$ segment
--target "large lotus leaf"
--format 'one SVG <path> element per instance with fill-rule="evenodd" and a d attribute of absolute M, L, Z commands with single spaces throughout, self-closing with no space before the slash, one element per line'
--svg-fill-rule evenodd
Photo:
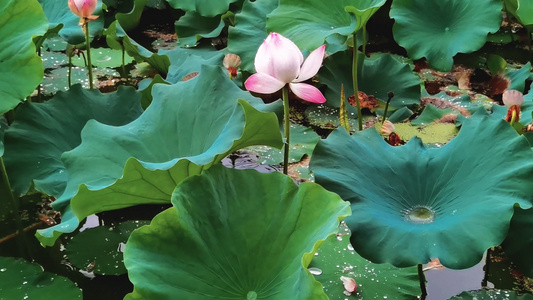
<path fill-rule="evenodd" d="M 366 58 L 359 52 L 361 64 L 358 68 L 358 89 L 369 95 L 374 95 L 378 100 L 387 101 L 389 92 L 393 91 L 394 95 L 391 101 L 390 105 L 395 108 L 410 107 L 420 102 L 420 78 L 412 72 L 410 65 L 396 56 L 388 53 L 375 54 L 368 58 Z M 353 88 L 351 71 L 352 57 L 352 53 L 348 51 L 335 54 L 326 58 L 323 65 L 318 74 L 321 82 L 329 86 L 325 94 L 327 100 L 326 105 L 334 107 L 340 107 L 340 94 L 341 84 L 343 85 L 346 97 L 353 95 Z M 355 112 L 355 108 L 349 105 L 348 112 Z"/>
<path fill-rule="evenodd" d="M 219 165 L 211 168 L 199 176 L 194 176 L 184 181 L 177 187 L 172 196 L 173 207 L 155 217 L 150 226 L 145 226 L 132 233 L 125 251 L 125 264 L 135 290 L 124 299 L 327 299 L 322 287 L 306 269 L 320 244 L 330 235 L 336 233 L 340 220 L 350 213 L 348 203 L 314 183 L 306 183 L 296 186 L 291 178 L 276 172 L 265 174 L 252 170 L 234 170 Z"/>
<path fill-rule="evenodd" d="M 64 25 L 62 29 L 59 31 L 59 35 L 70 44 L 75 45 L 85 43 L 85 35 L 79 23 L 80 21 L 80 17 L 76 16 L 69 8 L 65 0 L 38 0 L 42 7 L 46 16 L 48 19 L 49 27 L 53 28 L 60 24 Z M 98 35 L 102 32 L 104 25 L 104 21 L 102 9 L 102 4 L 99 0 L 93 15 L 101 16 L 98 19 L 89 23 L 89 34 L 93 37 Z"/>
<path fill-rule="evenodd" d="M 533 233 L 532 235 L 533 227 L 533 209 L 524 210 L 515 206 L 515 211 L 512 219 L 508 235 L 502 245 L 506 254 L 520 270 L 524 274 L 529 277 L 533 277 L 533 256 L 530 250 L 533 245 Z"/>
<path fill-rule="evenodd" d="M 181 9 L 187 12 L 195 12 L 202 16 L 207 17 L 213 17 L 225 13 L 229 9 L 229 5 L 232 3 L 239 1 L 240 0 L 218 0 L 214 1 L 210 0 L 166 0 L 173 8 L 177 9 Z"/>
<path fill-rule="evenodd" d="M 17 118 L 5 134 L 5 162 L 12 186 L 16 194 L 25 194 L 28 190 L 32 181 L 35 180 L 35 188 L 50 195 L 57 197 L 62 194 L 67 182 L 68 176 L 61 158 L 62 153 L 73 149 L 81 143 L 80 133 L 88 120 L 93 119 L 103 123 L 116 126 L 126 124 L 137 118 L 142 112 L 140 105 L 140 94 L 130 87 L 119 87 L 118 92 L 103 94 L 96 90 L 85 90 L 79 85 L 74 85 L 68 92 L 59 92 L 50 100 L 44 103 L 25 103 L 17 110 Z"/>
<path fill-rule="evenodd" d="M 315 174 L 316 182 L 351 202 L 353 215 L 345 220 L 352 232 L 351 243 L 360 255 L 376 263 L 387 262 L 400 267 L 426 263 L 437 257 L 444 266 L 454 269 L 471 267 L 480 261 L 485 250 L 501 243 L 507 234 L 515 203 L 525 208 L 529 208 L 533 199 L 530 189 L 533 172 L 533 153 L 526 139 L 518 135 L 504 120 L 479 112 L 465 121 L 457 137 L 440 148 L 425 147 L 418 138 L 411 139 L 405 146 L 393 147 L 387 144 L 376 130 L 372 129 L 349 135 L 341 128 L 337 129 L 325 140 L 319 142 L 311 158 L 310 167 Z"/>
<path fill-rule="evenodd" d="M 363 258 L 355 252 L 349 241 L 350 236 L 347 228 L 341 226 L 340 232 L 335 236 L 330 236 L 320 247 L 316 255 L 309 266 L 316 279 L 321 282 L 324 287 L 326 293 L 331 300 L 343 300 L 347 298 L 344 293 L 345 289 L 340 278 L 342 276 L 350 277 L 355 280 L 358 287 L 356 293 L 353 293 L 353 297 L 357 299 L 415 299 L 420 293 L 420 289 L 417 269 L 414 267 L 400 269 L 388 264 L 375 264 Z"/>
<path fill-rule="evenodd" d="M 14 108 L 29 95 L 33 92 L 36 87 L 42 80 L 44 72 L 43 66 L 40 58 L 36 53 L 35 47 L 32 41 L 33 36 L 44 34 L 48 28 L 46 18 L 39 4 L 34 0 L 3 0 L 0 4 L 0 71 L 0 115 Z"/>
<path fill-rule="evenodd" d="M 23 260 L 6 257 L 0 257 L 0 300 L 23 299 L 58 299 L 58 294 L 63 299 L 82 299 L 82 292 L 75 284 L 66 278 L 50 273 L 44 272 L 41 266 Z"/>
<path fill-rule="evenodd" d="M 487 34 L 496 32 L 500 27 L 502 18 L 501 14 L 502 4 L 500 0 L 445 0 L 428 2 L 424 0 L 394 0 L 390 12 L 390 17 L 395 19 L 393 30 L 394 38 L 400 46 L 404 47 L 411 59 L 418 59 L 425 57 L 431 66 L 442 71 L 448 71 L 452 69 L 454 56 L 458 53 L 469 53 L 480 49 L 485 43 Z"/>
<path fill-rule="evenodd" d="M 221 32 L 225 25 L 224 21 L 220 15 L 212 17 L 206 17 L 202 16 L 196 12 L 188 12 L 175 23 L 175 29 L 178 39 L 179 44 L 185 47 L 190 47 L 195 45 L 201 38 L 216 38 Z"/>
<path fill-rule="evenodd" d="M 70 263 L 82 270 L 89 269 L 88 271 L 98 274 L 105 275 L 119 275 L 127 272 L 123 262 L 123 252 L 128 238 L 132 231 L 143 225 L 147 225 L 149 221 L 140 221 L 128 221 L 112 226 L 99 226 L 95 228 L 89 228 L 77 234 L 71 238 L 65 248 L 65 253 Z"/>
<path fill-rule="evenodd" d="M 127 31 L 134 29 L 139 24 L 142 13 L 146 4 L 147 4 L 148 0 L 134 0 L 134 5 L 131 11 L 127 13 L 118 13 L 114 16 L 124 30 Z"/>
<path fill-rule="evenodd" d="M 60 232 L 71 232 L 76 229 L 78 221 L 94 213 L 142 204 L 159 203 L 168 203 L 175 185 L 190 175 L 199 174 L 235 150 L 252 145 L 262 144 L 280 148 L 282 143 L 276 115 L 258 111 L 241 98 L 254 103 L 262 102 L 236 86 L 218 66 L 204 66 L 198 76 L 188 81 L 170 85 L 157 85 L 153 87 L 153 101 L 140 118 L 125 126 L 113 127 L 90 120 L 82 132 L 82 142 L 79 147 L 63 154 L 62 158 L 69 173 L 69 181 L 64 193 L 53 204 L 56 209 L 68 209 L 69 201 L 74 213 L 71 219 L 63 217 L 62 224 L 37 232 L 41 241 L 45 245 L 52 244 Z"/>
<path fill-rule="evenodd" d="M 278 7 L 278 1 L 266 0 L 256 0 L 254 3 L 248 0 L 243 3 L 242 11 L 235 16 L 235 26 L 229 27 L 228 32 L 228 48 L 230 53 L 234 53 L 240 56 L 242 63 L 240 68 L 251 73 L 255 73 L 254 61 L 257 50 L 267 36 L 266 29 L 266 16 Z"/>
<path fill-rule="evenodd" d="M 166 75 L 170 65 L 170 61 L 167 56 L 152 52 L 142 46 L 130 38 L 125 32 L 117 21 L 115 21 L 103 32 L 106 36 L 106 41 L 109 47 L 116 50 L 120 50 L 124 49 L 129 55 L 139 62 L 144 61 L 148 63 L 154 68 L 164 75 Z"/>
<path fill-rule="evenodd" d="M 267 32 L 277 32 L 292 40 L 302 50 L 314 50 L 328 41 L 336 44 L 334 45 L 328 45 L 328 53 L 334 53 L 333 49 L 339 50 L 347 48 L 346 43 L 348 37 L 350 37 L 357 27 L 355 15 L 346 12 L 345 7 L 354 5 L 354 0 L 321 1 L 307 0 L 280 0 L 280 5 L 268 15 L 267 24 Z M 327 39 L 332 36 L 337 37 L 334 39 Z"/>
<path fill-rule="evenodd" d="M 160 53 L 169 57 L 170 63 L 166 80 L 171 83 L 176 83 L 182 81 L 187 75 L 201 71 L 202 65 L 217 65 L 223 67 L 222 62 L 225 55 L 221 52 L 216 50 L 212 47 L 199 46 L 192 48 L 183 48 L 179 47 L 172 50 L 161 50 Z"/>
<path fill-rule="evenodd" d="M 498 299 L 513 300 L 533 300 L 533 295 L 529 294 L 521 294 L 523 295 L 518 294 L 514 291 L 510 290 L 490 289 L 482 289 L 484 290 L 470 291 L 466 291 L 454 297 L 450 298 L 450 300 L 488 300 Z"/>

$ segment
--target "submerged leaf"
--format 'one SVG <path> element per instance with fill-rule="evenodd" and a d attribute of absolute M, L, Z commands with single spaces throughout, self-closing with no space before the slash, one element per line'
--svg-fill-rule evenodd
<path fill-rule="evenodd" d="M 322 287 L 306 269 L 319 245 L 330 235 L 337 231 L 339 220 L 349 214 L 349 206 L 336 195 L 313 183 L 303 183 L 296 187 L 291 178 L 278 173 L 263 174 L 253 170 L 243 170 L 227 169 L 219 165 L 211 168 L 201 175 L 189 178 L 178 185 L 172 196 L 173 207 L 157 215 L 149 226 L 145 226 L 132 233 L 125 251 L 125 266 L 136 289 L 124 299 L 314 299 L 327 299 Z"/>

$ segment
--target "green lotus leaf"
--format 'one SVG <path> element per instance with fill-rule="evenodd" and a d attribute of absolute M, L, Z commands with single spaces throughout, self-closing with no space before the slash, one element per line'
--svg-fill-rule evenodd
<path fill-rule="evenodd" d="M 344 300 L 348 298 L 344 293 L 345 289 L 340 278 L 342 276 L 350 277 L 355 280 L 358 287 L 356 293 L 353 293 L 351 297 L 358 299 L 415 299 L 420 293 L 420 289 L 417 269 L 414 267 L 400 269 L 388 264 L 375 264 L 363 258 L 354 251 L 349 241 L 350 237 L 348 229 L 342 226 L 339 233 L 330 237 L 322 244 L 318 250 L 318 254 L 314 257 L 309 267 L 311 273 L 315 275 L 315 279 L 321 282 L 328 297 L 332 300 Z"/>
<path fill-rule="evenodd" d="M 169 57 L 170 63 L 166 80 L 171 83 L 177 83 L 183 80 L 187 75 L 201 71 L 202 65 L 213 65 L 223 67 L 222 62 L 224 57 L 224 53 L 217 51 L 211 46 L 199 46 L 192 48 L 178 48 L 171 50 L 161 50 L 160 53 Z"/>
<path fill-rule="evenodd" d="M 26 194 L 33 179 L 36 189 L 50 195 L 57 197 L 62 194 L 69 176 L 61 159 L 62 153 L 73 149 L 81 143 L 80 133 L 88 120 L 93 119 L 103 123 L 115 126 L 127 124 L 137 118 L 142 112 L 140 105 L 140 94 L 130 87 L 119 87 L 117 92 L 103 94 L 96 90 L 85 90 L 79 85 L 75 85 L 67 92 L 59 92 L 50 100 L 44 103 L 25 103 L 18 109 L 16 119 L 5 134 L 5 153 L 4 157 L 7 171 L 9 175 L 12 187 L 16 194 Z"/>
<path fill-rule="evenodd" d="M 402 122 L 408 119 L 414 114 L 413 111 L 412 111 L 406 107 L 404 107 L 395 111 L 391 114 L 387 113 L 389 115 L 387 119 L 391 122 L 393 123 Z"/>
<path fill-rule="evenodd" d="M 385 4 L 386 0 L 377 0 L 379 1 L 371 0 L 355 0 L 357 6 L 347 6 L 345 9 L 346 11 L 354 14 L 356 18 L 357 24 L 356 31 L 358 31 L 364 27 L 367 23 L 370 18 L 379 8 Z"/>
<path fill-rule="evenodd" d="M 376 263 L 390 263 L 399 267 L 414 266 L 438 257 L 444 266 L 454 269 L 468 268 L 478 263 L 486 249 L 500 244 L 506 236 L 515 204 L 529 209 L 533 196 L 529 189 L 533 172 L 532 150 L 524 137 L 518 135 L 504 120 L 479 112 L 465 121 L 457 137 L 440 148 L 425 147 L 418 138 L 411 139 L 405 146 L 390 147 L 374 129 L 358 132 L 351 137 L 342 129 L 337 129 L 325 140 L 319 141 L 311 158 L 310 169 L 314 172 L 316 181 L 327 189 L 337 193 L 345 200 L 350 201 L 353 215 L 345 220 L 352 232 L 351 244 L 360 255 Z"/>
<path fill-rule="evenodd" d="M 228 48 L 229 52 L 239 55 L 242 63 L 240 68 L 251 73 L 255 73 L 254 61 L 257 50 L 267 36 L 266 29 L 266 16 L 278 7 L 278 1 L 264 0 L 256 0 L 254 3 L 248 0 L 243 3 L 242 11 L 235 16 L 235 25 L 228 28 Z"/>
<path fill-rule="evenodd" d="M 117 13 L 115 16 L 116 20 L 120 23 L 121 27 L 126 31 L 129 31 L 137 27 L 138 23 L 139 24 L 142 13 L 148 1 L 149 0 L 134 0 L 134 4 L 133 8 L 130 12 L 126 13 Z"/>
<path fill-rule="evenodd" d="M 187 12 L 195 12 L 204 17 L 213 17 L 225 13 L 229 8 L 230 4 L 240 0 L 219 0 L 215 1 L 209 0 L 167 0 L 171 7 L 183 10 Z"/>
<path fill-rule="evenodd" d="M 70 177 L 64 193 L 53 203 L 54 208 L 68 211 L 69 202 L 73 212 L 72 219 L 62 218 L 63 223 L 37 232 L 42 244 L 50 245 L 61 232 L 71 232 L 76 229 L 79 221 L 92 214 L 103 211 L 118 209 L 140 204 L 150 204 L 169 203 L 173 189 L 181 181 L 191 175 L 199 174 L 235 150 L 253 145 L 262 144 L 280 148 L 282 144 L 277 118 L 274 114 L 260 112 L 241 98 L 262 108 L 262 102 L 236 86 L 218 66 L 203 66 L 199 75 L 191 80 L 171 85 L 157 85 L 153 87 L 153 102 L 139 118 L 127 125 L 116 127 L 105 125 L 93 120 L 89 121 L 82 132 L 82 144 L 74 150 L 64 153 L 62 157 Z"/>
<path fill-rule="evenodd" d="M 79 26 L 80 17 L 76 16 L 69 8 L 67 4 L 68 1 L 62 0 L 38 0 L 41 5 L 48 20 L 50 29 L 62 24 L 65 26 L 59 31 L 59 35 L 70 44 L 75 45 L 85 43 L 85 35 L 80 25 Z M 89 33 L 91 37 L 95 37 L 101 33 L 104 27 L 104 21 L 102 9 L 102 4 L 99 0 L 97 6 L 93 14 L 100 17 L 98 19 L 89 23 Z"/>
<path fill-rule="evenodd" d="M 114 50 L 109 48 L 92 48 L 91 51 L 92 65 L 96 67 L 105 68 L 114 68 L 122 66 L 122 51 L 118 50 Z M 86 67 L 86 61 L 83 57 L 73 56 L 72 59 L 72 64 L 76 66 L 82 67 Z M 133 61 L 131 57 L 127 55 L 125 55 L 124 63 L 127 64 L 131 63 Z"/>
<path fill-rule="evenodd" d="M 120 50 L 125 49 L 126 52 L 138 62 L 144 61 L 148 63 L 163 75 L 166 75 L 169 69 L 170 61 L 167 56 L 152 52 L 142 46 L 130 38 L 125 32 L 117 21 L 115 21 L 103 32 L 106 36 L 106 41 L 109 47 L 116 50 Z"/>
<path fill-rule="evenodd" d="M 291 142 L 289 156 L 289 163 L 300 162 L 305 155 L 310 155 L 320 138 L 312 129 L 298 124 L 291 124 L 290 135 L 291 133 Z M 266 146 L 255 146 L 247 148 L 260 155 L 260 163 L 263 164 L 275 165 L 283 162 L 283 154 L 281 150 Z"/>
<path fill-rule="evenodd" d="M 469 53 L 480 49 L 485 43 L 487 34 L 496 32 L 500 28 L 502 4 L 500 0 L 484 0 L 476 1 L 448 0 L 433 2 L 429 2 L 422 0 L 394 0 L 390 12 L 390 17 L 396 20 L 393 29 L 394 38 L 398 44 L 406 49 L 410 58 L 414 60 L 425 57 L 432 67 L 441 71 L 448 71 L 452 69 L 454 56 L 458 53 Z"/>
<path fill-rule="evenodd" d="M 408 123 L 396 123 L 395 126 L 396 132 L 404 142 L 410 140 L 414 137 L 418 137 L 424 144 L 437 144 L 437 146 L 445 144 L 454 138 L 457 134 L 458 130 L 455 124 L 431 124 L 424 126 L 414 126 Z"/>
<path fill-rule="evenodd" d="M 188 12 L 175 23 L 175 29 L 178 39 L 179 44 L 188 47 L 194 46 L 201 38 L 213 38 L 219 36 L 225 24 L 220 15 L 212 17 L 205 17 L 196 12 Z"/>
<path fill-rule="evenodd" d="M 62 299 L 82 299 L 82 292 L 75 284 L 66 278 L 48 272 L 44 272 L 40 265 L 22 260 L 8 257 L 0 257 L 0 299 L 4 300 L 13 299 L 57 299 L 59 292 Z"/>
<path fill-rule="evenodd" d="M 73 237 L 69 241 L 65 248 L 65 253 L 70 263 L 82 270 L 88 269 L 87 271 L 103 275 L 119 275 L 127 272 L 123 262 L 123 253 L 126 242 L 132 231 L 143 225 L 147 225 L 149 221 L 127 221 L 114 226 L 102 226 L 87 229 L 77 234 Z"/>
<path fill-rule="evenodd" d="M 450 300 L 458 300 L 462 299 L 467 300 L 490 300 L 494 299 L 523 300 L 533 300 L 533 295 L 529 294 L 525 294 L 521 295 L 516 293 L 516 292 L 511 290 L 489 289 L 482 289 L 484 290 L 470 291 L 466 291 L 454 297 L 450 298 Z"/>
<path fill-rule="evenodd" d="M 533 257 L 528 249 L 533 245 L 533 237 L 532 233 L 533 225 L 533 218 L 532 213 L 533 209 L 524 210 L 516 206 L 508 234 L 502 245 L 506 255 L 510 258 L 522 273 L 529 277 L 533 277 Z"/>
<path fill-rule="evenodd" d="M 366 58 L 359 52 L 358 81 L 359 90 L 364 92 L 369 95 L 374 95 L 378 100 L 387 101 L 390 90 L 395 94 L 391 101 L 390 106 L 398 109 L 404 107 L 411 107 L 420 102 L 420 79 L 417 75 L 413 73 L 410 65 L 402 60 L 397 56 L 387 53 L 372 54 L 370 58 Z M 346 98 L 353 94 L 352 76 L 351 74 L 352 54 L 348 51 L 335 54 L 328 57 L 324 60 L 324 64 L 318 74 L 320 81 L 328 86 L 325 96 L 328 100 L 326 106 L 336 107 L 340 107 L 340 92 L 341 84 L 343 84 Z M 351 113 L 355 112 L 355 108 L 348 105 L 347 110 Z"/>
<path fill-rule="evenodd" d="M 519 20 L 521 24 L 526 25 L 533 25 L 533 15 L 532 17 L 533 9 L 533 5 L 530 1 L 524 0 L 503 0 L 506 10 L 512 14 Z"/>
<path fill-rule="evenodd" d="M 340 220 L 350 213 L 348 203 L 314 183 L 304 183 L 296 186 L 291 178 L 276 172 L 265 174 L 252 170 L 236 170 L 217 165 L 200 175 L 189 178 L 178 185 L 172 196 L 173 207 L 157 215 L 149 226 L 145 226 L 133 232 L 128 241 L 124 257 L 130 280 L 134 285 L 134 291 L 124 299 L 328 299 L 321 286 L 306 269 L 320 244 L 330 235 L 336 233 Z"/>
<path fill-rule="evenodd" d="M 153 99 L 152 92 L 153 86 L 156 84 L 170 84 L 162 78 L 159 74 L 156 74 L 153 79 L 151 78 L 147 78 L 138 83 L 138 88 L 141 94 L 141 105 L 143 109 L 145 109 L 149 106 Z"/>
<path fill-rule="evenodd" d="M 531 64 L 532 63 L 528 62 L 519 69 L 510 69 L 506 70 L 505 74 L 506 78 L 507 76 L 511 82 L 510 87 L 509 85 L 508 89 L 513 90 L 517 90 L 521 92 L 524 92 L 525 86 L 525 82 L 531 75 Z"/>
<path fill-rule="evenodd" d="M 67 65 L 68 63 L 68 57 L 65 53 L 46 51 L 41 51 L 41 56 L 44 68 L 47 69 L 52 69 L 57 68 L 63 65 Z"/>
<path fill-rule="evenodd" d="M 332 2 L 325 1 L 303 0 L 280 0 L 278 7 L 268 15 L 267 24 L 267 31 L 280 33 L 294 42 L 302 50 L 312 51 L 327 42 L 334 42 L 333 46 L 328 43 L 327 50 L 328 53 L 334 53 L 333 49 L 339 51 L 347 48 L 346 44 L 347 40 L 357 28 L 357 24 L 355 16 L 346 11 L 345 7 L 354 5 L 354 0 L 340 0 Z M 336 39 L 327 39 L 332 36 Z"/>
<path fill-rule="evenodd" d="M 39 4 L 34 0 L 3 0 L 0 4 L 0 70 L 3 70 L 0 74 L 0 115 L 14 108 L 29 95 L 32 93 L 42 80 L 44 72 L 43 66 L 40 57 L 36 54 L 36 50 L 32 40 L 33 36 L 44 34 L 48 28 L 46 18 Z"/>

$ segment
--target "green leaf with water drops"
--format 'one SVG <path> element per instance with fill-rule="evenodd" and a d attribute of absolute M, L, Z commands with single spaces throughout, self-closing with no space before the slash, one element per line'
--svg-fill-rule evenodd
<path fill-rule="evenodd" d="M 481 0 L 477 1 L 445 0 L 434 2 L 428 2 L 424 0 L 396 0 L 392 2 L 390 17 L 395 20 L 393 27 L 394 38 L 398 44 L 406 49 L 410 58 L 414 60 L 425 57 L 432 67 L 441 71 L 448 71 L 452 69 L 454 56 L 458 53 L 468 53 L 478 50 L 485 44 L 488 33 L 494 33 L 500 29 L 502 4 L 500 0 Z"/>
<path fill-rule="evenodd" d="M 364 92 L 368 95 L 372 95 L 377 99 L 386 102 L 388 98 L 388 93 L 393 91 L 394 95 L 390 103 L 390 106 L 397 109 L 404 107 L 412 107 L 420 102 L 420 78 L 412 72 L 411 64 L 398 56 L 387 53 L 379 53 L 366 57 L 359 52 L 358 81 L 358 89 Z M 349 50 L 326 57 L 324 64 L 318 74 L 320 81 L 329 87 L 324 94 L 328 101 L 324 104 L 331 107 L 339 108 L 339 104 L 341 83 L 344 87 L 347 98 L 354 94 L 353 89 L 351 70 L 352 58 L 352 54 Z M 349 113 L 353 113 L 357 110 L 352 106 L 347 107 Z"/>
<path fill-rule="evenodd" d="M 203 38 L 214 38 L 220 35 L 221 32 L 225 25 L 224 21 L 220 15 L 212 17 L 205 17 L 195 12 L 187 12 L 184 16 L 180 17 L 178 21 L 175 22 L 175 30 L 178 37 L 178 41 L 181 46 L 188 47 L 195 46 L 198 41 Z"/>
<path fill-rule="evenodd" d="M 314 50 L 327 42 L 327 52 L 331 54 L 333 49 L 338 51 L 349 48 L 346 44 L 347 40 L 357 28 L 357 24 L 355 16 L 347 12 L 345 6 L 354 6 L 354 1 L 350 0 L 342 0 L 331 2 L 325 1 L 303 0 L 280 0 L 280 5 L 268 15 L 267 22 L 267 32 L 277 32 L 290 39 L 302 50 L 306 50 L 310 51 Z"/>
<path fill-rule="evenodd" d="M 455 111 L 450 108 L 440 109 L 436 107 L 430 104 L 426 106 L 422 112 L 415 120 L 411 121 L 411 124 L 417 126 L 429 125 L 434 122 L 440 119 L 445 115 L 454 113 L 455 115 L 459 114 L 459 112 Z"/>
<path fill-rule="evenodd" d="M 320 247 L 316 255 L 309 266 L 309 269 L 316 279 L 322 283 L 325 292 L 331 300 L 343 300 L 347 298 L 343 284 L 339 277 L 344 276 L 354 279 L 357 285 L 357 291 L 348 298 L 363 299 L 415 299 L 420 293 L 420 289 L 417 268 L 413 267 L 399 269 L 389 264 L 375 264 L 363 258 L 355 252 L 349 241 L 350 235 L 348 228 L 342 224 L 337 235 L 330 236 Z"/>
<path fill-rule="evenodd" d="M 319 245 L 330 235 L 336 233 L 339 223 L 349 212 L 349 205 L 334 194 L 313 183 L 303 183 L 297 186 L 291 178 L 277 172 L 266 174 L 251 170 L 234 170 L 219 165 L 211 168 L 199 176 L 190 177 L 177 186 L 172 196 L 173 207 L 157 215 L 149 226 L 145 226 L 132 233 L 125 251 L 125 264 L 135 289 L 125 299 L 277 299 L 328 299 L 321 286 L 306 269 Z"/>
<path fill-rule="evenodd" d="M 66 246 L 65 253 L 70 263 L 80 269 L 85 271 L 103 275 L 119 275 L 127 272 L 123 262 L 123 252 L 128 238 L 133 231 L 143 225 L 149 224 L 149 221 L 129 221 L 111 226 L 102 226 L 87 229 L 77 234 L 71 238 Z"/>
<path fill-rule="evenodd" d="M 448 268 L 459 269 L 471 267 L 479 262 L 487 248 L 499 245 L 504 239 L 508 231 L 515 204 L 528 209 L 533 199 L 529 188 L 533 182 L 533 152 L 524 136 L 519 136 L 507 122 L 480 111 L 465 121 L 457 137 L 441 148 L 425 147 L 419 138 L 412 138 L 406 145 L 395 147 L 389 146 L 374 129 L 357 132 L 351 137 L 341 128 L 335 130 L 327 139 L 319 141 L 311 157 L 310 168 L 315 174 L 315 181 L 331 191 L 338 193 L 343 199 L 351 202 L 352 216 L 345 220 L 352 232 L 351 243 L 360 255 L 376 263 L 390 263 L 401 268 L 429 262 L 433 258 L 439 258 L 441 263 Z M 513 153 L 512 157 L 502 153 Z"/>
<path fill-rule="evenodd" d="M 207 17 L 213 17 L 225 13 L 229 8 L 230 4 L 240 0 L 219 0 L 215 1 L 209 0 L 166 0 L 173 8 L 183 10 L 187 12 L 195 12 L 202 16 Z"/>
<path fill-rule="evenodd" d="M 155 85 L 152 91 L 153 101 L 143 114 L 136 120 L 124 126 L 108 126 L 93 120 L 89 121 L 82 132 L 82 143 L 77 148 L 61 155 L 70 176 L 65 191 L 53 204 L 56 209 L 67 211 L 71 206 L 73 214 L 68 218 L 63 217 L 61 224 L 38 231 L 39 240 L 46 245 L 52 244 L 61 232 L 71 232 L 75 230 L 79 221 L 92 214 L 103 211 L 123 208 L 141 204 L 168 203 L 173 190 L 178 183 L 189 176 L 198 174 L 221 161 L 224 157 L 236 150 L 257 144 L 282 147 L 282 140 L 275 114 L 260 112 L 243 99 L 262 109 L 266 108 L 261 100 L 238 88 L 218 66 L 203 66 L 198 76 L 188 81 L 170 85 Z"/>
<path fill-rule="evenodd" d="M 114 68 L 122 66 L 122 50 L 115 50 L 108 48 L 91 48 L 91 54 L 92 62 L 93 66 L 101 68 Z M 86 67 L 86 61 L 83 56 L 73 56 L 72 59 L 73 66 Z M 130 56 L 126 54 L 124 58 L 124 63 L 125 65 L 130 63 L 134 60 Z"/>
<path fill-rule="evenodd" d="M 229 52 L 240 56 L 242 63 L 240 68 L 251 73 L 255 73 L 254 61 L 257 50 L 267 36 L 266 28 L 266 16 L 279 6 L 278 1 L 264 0 L 257 0 L 253 2 L 245 1 L 241 12 L 236 14 L 235 21 L 235 26 L 228 27 L 228 48 Z"/>
<path fill-rule="evenodd" d="M 85 35 L 79 23 L 80 21 L 80 17 L 76 16 L 69 8 L 65 0 L 38 0 L 41 5 L 48 20 L 49 27 L 53 28 L 60 24 L 64 25 L 62 29 L 59 31 L 59 35 L 70 44 L 75 45 L 85 43 Z M 101 34 L 104 27 L 104 19 L 102 9 L 102 2 L 99 0 L 93 15 L 99 16 L 99 19 L 89 22 L 89 33 L 92 38 Z"/>
<path fill-rule="evenodd" d="M 40 265 L 22 260 L 9 257 L 0 257 L 0 300 L 23 299 L 57 299 L 59 293 L 62 299 L 82 299 L 82 292 L 75 284 L 66 278 L 48 272 L 44 272 Z"/>
<path fill-rule="evenodd" d="M 40 57 L 36 54 L 36 50 L 32 40 L 33 36 L 44 34 L 48 28 L 46 18 L 39 4 L 34 0 L 3 0 L 0 4 L 0 71 L 0 114 L 2 114 L 12 109 L 32 93 L 42 80 L 44 72 L 43 66 Z"/>
<path fill-rule="evenodd" d="M 298 124 L 291 124 L 291 142 L 289 156 L 289 163 L 300 162 L 305 155 L 310 155 L 320 138 L 312 129 Z M 247 148 L 260 155 L 260 163 L 274 165 L 279 164 L 283 162 L 283 154 L 281 150 L 266 146 L 255 146 Z"/>
<path fill-rule="evenodd" d="M 529 294 L 518 294 L 514 291 L 510 290 L 490 289 L 482 289 L 484 290 L 470 291 L 466 291 L 449 299 L 452 300 L 487 300 L 500 299 L 511 300 L 533 300 L 533 295 Z"/>
<path fill-rule="evenodd" d="M 139 93 L 130 87 L 119 87 L 117 92 L 103 94 L 96 90 L 87 90 L 78 85 L 74 85 L 69 91 L 57 93 L 52 99 L 44 103 L 25 103 L 17 110 L 17 117 L 15 121 L 5 133 L 5 153 L 4 157 L 7 171 L 9 175 L 12 187 L 17 195 L 25 194 L 34 180 L 36 190 L 58 197 L 64 191 L 68 176 L 61 158 L 62 153 L 73 149 L 81 143 L 81 132 L 87 121 L 93 119 L 111 125 L 124 125 L 137 118 L 142 112 Z"/>
<path fill-rule="evenodd" d="M 47 71 L 41 84 L 42 94 L 49 96 L 52 96 L 59 91 L 69 91 L 68 78 L 69 69 L 64 66 L 59 68 Z M 71 85 L 80 84 L 84 88 L 89 88 L 88 79 L 88 68 L 73 67 L 71 70 Z M 100 79 L 103 78 L 120 76 L 118 72 L 112 69 L 106 68 L 93 68 L 93 76 Z M 98 80 L 94 80 L 95 84 Z"/>

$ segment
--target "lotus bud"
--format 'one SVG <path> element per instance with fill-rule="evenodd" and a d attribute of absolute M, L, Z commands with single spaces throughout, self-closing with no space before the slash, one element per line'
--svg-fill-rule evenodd
<path fill-rule="evenodd" d="M 68 0 L 68 5 L 71 11 L 75 14 L 81 18 L 91 18 L 94 11 L 96 7 L 98 1 L 96 0 Z"/>
<path fill-rule="evenodd" d="M 504 104 L 509 107 L 507 113 L 506 117 L 506 121 L 512 124 L 519 121 L 520 117 L 520 113 L 521 111 L 520 106 L 523 104 L 524 100 L 523 94 L 519 91 L 515 90 L 508 90 L 503 93 L 502 98 Z"/>
<path fill-rule="evenodd" d="M 237 77 L 237 69 L 241 64 L 241 60 L 239 56 L 235 54 L 229 54 L 225 55 L 223 62 L 223 66 L 228 70 L 229 74 L 232 79 Z"/>
<path fill-rule="evenodd" d="M 395 131 L 395 127 L 393 123 L 388 120 L 386 120 L 383 124 L 380 131 L 381 131 L 381 134 L 388 136 L 392 133 L 396 132 Z"/>
<path fill-rule="evenodd" d="M 345 290 L 345 294 L 348 295 L 349 295 L 357 290 L 357 285 L 354 279 L 350 277 L 342 276 L 340 278 L 343 283 Z"/>

